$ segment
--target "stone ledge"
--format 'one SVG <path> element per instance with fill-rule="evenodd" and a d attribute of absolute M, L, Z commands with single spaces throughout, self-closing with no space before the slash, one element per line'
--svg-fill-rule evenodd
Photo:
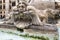
<path fill-rule="evenodd" d="M 31 26 L 28 28 L 23 30 L 26 32 L 34 32 L 45 33 L 58 33 L 58 30 L 56 25 L 48 24 L 44 24 L 46 25 L 38 26 Z"/>
<path fill-rule="evenodd" d="M 0 28 L 4 28 L 11 29 L 17 29 L 16 26 L 8 24 L 0 24 Z"/>

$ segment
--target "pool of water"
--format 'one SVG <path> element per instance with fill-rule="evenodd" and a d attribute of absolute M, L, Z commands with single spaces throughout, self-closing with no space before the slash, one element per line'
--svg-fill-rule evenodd
<path fill-rule="evenodd" d="M 19 36 L 14 35 L 1 32 L 0 33 L 0 40 L 23 40 L 21 39 L 25 40 L 25 39 Z"/>
<path fill-rule="evenodd" d="M 58 28 L 59 38 L 59 40 L 60 40 L 60 28 Z"/>
<path fill-rule="evenodd" d="M 7 33 L 5 32 L 7 32 L 6 28 L 4 33 L 3 30 L 0 30 L 0 40 L 25 40 L 25 38 L 15 35 Z M 12 31 L 11 29 L 10 31 Z"/>
<path fill-rule="evenodd" d="M 38 40 L 33 38 L 27 37 L 29 38 L 26 37 L 20 36 L 18 36 L 22 34 L 23 35 L 27 33 L 23 33 L 19 31 L 15 30 L 8 29 L 0 28 L 0 40 Z"/>
<path fill-rule="evenodd" d="M 26 33 L 22 33 L 16 30 L 6 29 L 4 29 L 0 28 L 0 40 L 37 40 L 33 38 L 28 38 L 20 36 L 19 35 L 19 34 L 23 34 L 24 35 Z M 50 40 L 52 39 L 54 35 L 51 36 L 51 33 L 50 35 L 46 34 L 45 35 L 43 34 L 45 36 L 50 37 Z M 59 33 L 59 37 L 60 35 L 60 28 L 58 28 L 59 32 L 58 30 Z M 59 39 L 60 40 L 60 36 Z M 12 32 L 14 33 L 11 33 Z M 40 34 L 40 36 L 41 36 L 41 35 Z"/>

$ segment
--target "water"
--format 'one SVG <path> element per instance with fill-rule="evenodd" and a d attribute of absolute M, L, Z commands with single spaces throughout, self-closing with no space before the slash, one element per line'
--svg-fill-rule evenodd
<path fill-rule="evenodd" d="M 16 35 L 5 33 L 0 31 L 0 40 L 27 40 L 24 38 Z"/>
<path fill-rule="evenodd" d="M 24 34 L 26 33 L 22 33 L 16 30 L 7 29 L 1 28 L 0 29 L 0 40 L 36 40 L 34 38 L 30 38 L 19 36 L 19 33 L 20 34 Z M 13 32 L 11 33 L 8 32 Z M 17 33 L 18 35 L 16 35 Z M 15 33 L 16 33 L 16 34 L 15 35 Z"/>
<path fill-rule="evenodd" d="M 7 29 L 1 29 L 0 27 L 0 40 L 36 40 L 31 38 L 26 38 L 13 34 L 5 33 L 7 32 L 11 32 L 19 34 L 23 34 L 25 33 L 20 33 L 19 31 Z M 46 34 L 45 35 L 43 34 L 45 36 L 50 37 L 50 40 L 54 38 L 53 37 L 54 35 L 51 36 L 51 33 L 50 35 Z M 59 35 L 60 36 L 60 28 L 58 28 Z M 60 37 L 59 38 L 59 40 L 60 40 Z M 4 32 L 3 33 L 3 31 L 4 31 Z M 40 33 L 40 35 L 41 35 L 41 34 Z"/>
<path fill-rule="evenodd" d="M 25 39 L 19 36 L 14 35 L 1 32 L 0 33 L 0 40 L 25 40 Z"/>
<path fill-rule="evenodd" d="M 60 40 L 60 28 L 58 28 L 59 36 L 59 40 Z"/>

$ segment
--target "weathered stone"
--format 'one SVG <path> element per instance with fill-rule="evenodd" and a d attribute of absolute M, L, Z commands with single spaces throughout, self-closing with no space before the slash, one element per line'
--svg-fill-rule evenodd
<path fill-rule="evenodd" d="M 15 30 L 17 29 L 15 25 L 8 24 L 4 23 L 5 24 L 0 24 L 0 28 L 12 29 Z"/>
<path fill-rule="evenodd" d="M 37 0 L 39 1 L 35 0 L 31 0 L 31 2 L 29 4 L 39 9 L 45 9 L 50 8 L 55 9 L 55 5 L 54 0 L 53 1 L 47 0 L 48 1 Z"/>
<path fill-rule="evenodd" d="M 56 25 L 48 24 L 44 25 L 32 25 L 30 26 L 25 30 L 29 29 L 42 31 L 48 31 L 53 32 L 57 32 L 58 30 Z"/>

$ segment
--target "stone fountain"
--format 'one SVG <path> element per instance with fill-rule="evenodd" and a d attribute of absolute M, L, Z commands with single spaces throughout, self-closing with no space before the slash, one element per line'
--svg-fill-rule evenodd
<path fill-rule="evenodd" d="M 23 1 L 20 1 L 18 4 L 18 5 L 13 8 L 12 14 L 9 17 L 11 21 L 10 22 L 12 21 L 15 26 L 17 28 L 17 30 L 22 31 L 22 32 L 25 32 L 29 34 L 35 35 L 34 34 L 39 34 L 40 36 L 47 36 L 48 37 L 49 36 L 49 38 L 51 38 L 51 40 L 56 40 L 58 38 L 58 29 L 57 29 L 57 25 L 56 24 L 48 24 L 47 23 L 45 24 L 43 22 L 40 21 L 39 16 L 37 16 L 36 14 L 33 14 L 34 13 L 33 10 L 29 9 L 26 8 L 29 6 L 26 2 Z M 8 24 L 9 22 L 6 22 Z M 51 37 L 52 37 L 52 38 Z"/>

